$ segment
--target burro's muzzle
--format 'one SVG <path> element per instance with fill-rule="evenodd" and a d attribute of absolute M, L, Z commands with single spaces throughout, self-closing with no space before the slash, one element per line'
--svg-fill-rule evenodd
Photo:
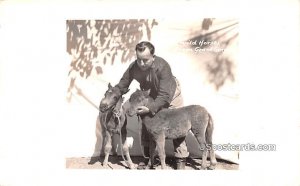
<path fill-rule="evenodd" d="M 111 105 L 110 107 L 107 102 L 106 102 L 104 98 L 100 103 L 99 109 L 102 113 L 110 109 Z"/>

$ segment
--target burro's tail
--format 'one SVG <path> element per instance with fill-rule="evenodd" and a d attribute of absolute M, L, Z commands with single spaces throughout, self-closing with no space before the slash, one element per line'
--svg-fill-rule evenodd
<path fill-rule="evenodd" d="M 215 167 L 217 163 L 213 146 L 212 138 L 214 127 L 214 123 L 212 118 L 210 114 L 208 112 L 208 117 L 209 117 L 208 121 L 208 125 L 206 131 L 206 141 L 207 145 L 210 145 L 210 150 L 209 148 L 210 156 L 210 163 L 211 161 L 209 168 L 210 169 L 215 169 Z"/>
<path fill-rule="evenodd" d="M 210 114 L 209 112 L 208 115 L 209 118 L 208 119 L 208 124 L 206 130 L 205 137 L 206 135 L 206 143 L 210 145 L 212 145 L 212 138 L 214 127 L 214 123 L 211 115 Z"/>

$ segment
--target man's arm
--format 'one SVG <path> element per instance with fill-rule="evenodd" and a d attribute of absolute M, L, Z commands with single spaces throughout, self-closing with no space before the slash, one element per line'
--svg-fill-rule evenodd
<path fill-rule="evenodd" d="M 176 87 L 176 84 L 172 73 L 169 64 L 166 63 L 166 64 L 162 69 L 158 78 L 159 84 L 158 94 L 156 99 L 155 100 L 153 104 L 148 105 L 148 107 L 150 111 L 153 115 L 158 112 L 161 108 L 166 107 L 168 107 L 174 95 Z"/>
<path fill-rule="evenodd" d="M 127 69 L 123 75 L 119 82 L 119 83 L 115 86 L 119 88 L 122 94 L 126 93 L 133 79 L 130 74 L 130 70 L 133 64 L 131 64 Z"/>

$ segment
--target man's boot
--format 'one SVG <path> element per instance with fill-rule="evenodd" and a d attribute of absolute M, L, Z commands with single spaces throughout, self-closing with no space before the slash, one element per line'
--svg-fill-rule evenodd
<path fill-rule="evenodd" d="M 141 162 L 139 163 L 137 169 L 140 170 L 146 169 L 149 159 L 145 159 Z M 149 148 L 150 147 L 144 147 L 144 157 L 145 155 L 144 159 L 145 157 L 150 157 Z"/>
<path fill-rule="evenodd" d="M 176 170 L 184 170 L 185 168 L 186 162 L 186 158 L 176 158 Z"/>
<path fill-rule="evenodd" d="M 100 156 L 94 156 L 92 157 L 91 157 L 89 162 L 87 163 L 90 165 L 92 165 L 98 162 L 100 162 Z"/>

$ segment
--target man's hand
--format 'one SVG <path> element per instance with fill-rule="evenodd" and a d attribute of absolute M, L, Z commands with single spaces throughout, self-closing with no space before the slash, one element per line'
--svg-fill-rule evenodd
<path fill-rule="evenodd" d="M 137 114 L 142 115 L 150 112 L 149 108 L 145 106 L 141 106 L 137 108 Z"/>

